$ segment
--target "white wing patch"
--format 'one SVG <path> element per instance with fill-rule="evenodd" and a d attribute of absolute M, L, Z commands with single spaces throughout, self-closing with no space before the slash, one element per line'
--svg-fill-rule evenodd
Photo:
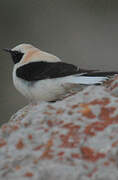
<path fill-rule="evenodd" d="M 69 82 L 72 83 L 81 84 L 86 85 L 101 84 L 105 81 L 109 79 L 108 77 L 96 77 L 84 76 L 76 77 L 78 76 L 74 77 L 71 77 Z"/>

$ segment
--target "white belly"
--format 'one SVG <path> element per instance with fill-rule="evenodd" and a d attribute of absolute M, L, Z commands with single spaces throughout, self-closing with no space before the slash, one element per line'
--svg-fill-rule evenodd
<path fill-rule="evenodd" d="M 19 78 L 18 79 L 15 75 L 15 77 L 13 77 L 13 81 L 16 88 L 19 92 L 27 98 L 32 101 L 53 101 L 57 99 L 61 99 L 59 98 L 64 95 L 65 93 L 66 95 L 66 92 L 63 86 L 63 82 L 62 82 L 61 78 L 56 79 L 52 79 L 42 80 L 35 82 L 28 82 Z"/>

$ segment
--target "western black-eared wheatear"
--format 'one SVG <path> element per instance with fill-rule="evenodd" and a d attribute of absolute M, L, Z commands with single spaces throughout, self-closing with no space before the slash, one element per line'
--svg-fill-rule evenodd
<path fill-rule="evenodd" d="M 95 70 L 90 70 L 82 69 L 74 65 L 62 62 L 59 58 L 49 53 L 42 51 L 39 49 L 29 44 L 21 44 L 11 49 L 3 49 L 6 51 L 10 53 L 12 57 L 14 63 L 13 74 L 13 82 L 17 90 L 27 98 L 32 101 L 55 101 L 63 98 L 69 91 L 69 89 L 71 93 L 72 88 L 78 86 L 76 87 L 87 85 L 92 85 L 101 84 L 106 80 L 107 80 L 109 76 L 113 76 L 114 74 L 118 74 L 118 72 L 103 72 Z"/>

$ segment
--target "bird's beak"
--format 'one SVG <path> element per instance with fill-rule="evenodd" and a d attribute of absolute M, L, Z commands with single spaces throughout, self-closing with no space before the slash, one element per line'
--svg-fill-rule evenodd
<path fill-rule="evenodd" d="M 12 52 L 12 50 L 8 48 L 5 48 L 2 50 L 10 53 Z"/>

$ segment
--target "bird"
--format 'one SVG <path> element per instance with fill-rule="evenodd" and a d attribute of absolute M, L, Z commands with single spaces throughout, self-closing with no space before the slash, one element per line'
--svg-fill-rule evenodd
<path fill-rule="evenodd" d="M 61 100 L 69 94 L 70 94 L 75 91 L 79 91 L 83 87 L 91 85 L 100 85 L 104 82 L 108 80 L 112 75 L 118 74 L 118 72 L 105 72 L 98 70 L 91 70 L 83 69 L 75 65 L 64 62 L 58 57 L 54 55 L 47 52 L 43 51 L 36 47 L 30 44 L 25 43 L 21 43 L 23 44 L 18 45 L 13 48 L 8 48 L 2 49 L 5 51 L 11 54 L 12 59 L 14 64 L 12 76 L 13 76 L 13 83 L 16 89 L 30 101 L 33 102 L 41 101 L 54 102 L 60 100 Z"/>

